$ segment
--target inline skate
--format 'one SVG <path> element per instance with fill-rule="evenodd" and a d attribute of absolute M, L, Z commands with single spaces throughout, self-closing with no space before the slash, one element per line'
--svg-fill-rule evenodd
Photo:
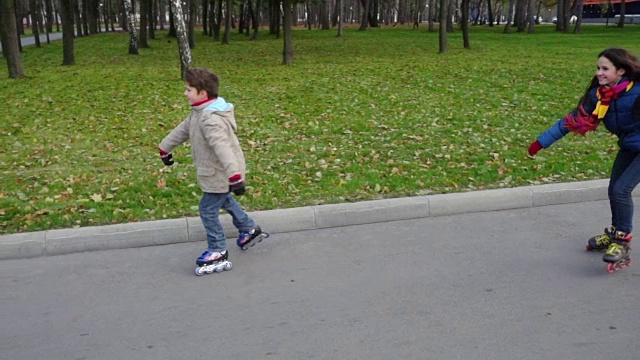
<path fill-rule="evenodd" d="M 269 233 L 262 231 L 260 227 L 256 225 L 256 226 L 249 231 L 244 232 L 240 232 L 239 236 L 237 240 L 237 244 L 240 249 L 244 251 L 251 247 L 260 242 L 264 239 L 270 237 Z"/>
<path fill-rule="evenodd" d="M 605 228 L 603 234 L 590 238 L 586 246 L 586 251 L 598 251 L 607 250 L 611 242 L 611 240 L 615 232 L 615 227 L 611 226 L 610 228 Z"/>
<path fill-rule="evenodd" d="M 611 273 L 622 269 L 631 266 L 632 263 L 630 255 L 632 235 L 631 234 L 627 234 L 621 231 L 615 231 L 611 237 L 611 242 L 608 247 L 606 252 L 603 257 L 603 261 L 608 263 L 607 264 L 606 272 Z"/>
<path fill-rule="evenodd" d="M 199 266 L 195 269 L 195 273 L 198 277 L 204 274 L 210 274 L 214 272 L 228 271 L 232 269 L 232 263 L 228 259 L 228 251 L 218 252 L 213 252 L 206 250 L 196 261 L 197 266 Z"/>

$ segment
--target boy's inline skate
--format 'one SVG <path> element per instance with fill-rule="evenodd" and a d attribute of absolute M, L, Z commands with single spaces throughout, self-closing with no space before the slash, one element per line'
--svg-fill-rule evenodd
<path fill-rule="evenodd" d="M 260 242 L 264 239 L 270 237 L 269 233 L 262 231 L 260 227 L 256 225 L 254 228 L 249 231 L 244 232 L 240 232 L 239 236 L 237 240 L 237 244 L 240 249 L 244 251 L 251 247 Z"/>
<path fill-rule="evenodd" d="M 218 252 L 212 252 L 207 250 L 195 261 L 198 266 L 195 270 L 196 275 L 200 276 L 206 273 L 209 274 L 216 272 L 227 271 L 232 269 L 232 263 L 228 259 L 228 251 Z"/>
<path fill-rule="evenodd" d="M 611 237 L 611 242 L 608 247 L 606 252 L 603 257 L 603 261 L 607 262 L 607 272 L 611 273 L 622 269 L 631 266 L 632 263 L 630 255 L 632 235 L 631 234 L 627 234 L 621 231 L 615 231 Z"/>

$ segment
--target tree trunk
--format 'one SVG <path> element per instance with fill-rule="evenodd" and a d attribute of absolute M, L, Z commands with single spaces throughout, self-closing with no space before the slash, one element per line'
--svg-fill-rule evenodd
<path fill-rule="evenodd" d="M 436 5 L 436 1 L 434 0 L 427 0 L 429 1 L 428 18 L 428 30 L 429 32 L 433 32 L 435 31 L 434 20 L 434 14 Z"/>
<path fill-rule="evenodd" d="M 181 65 L 181 78 L 184 79 L 186 71 L 191 65 L 192 61 L 192 58 L 187 36 L 187 31 L 182 10 L 181 0 L 171 0 L 170 3 L 173 15 L 173 20 L 176 30 L 176 35 L 178 42 Z"/>
<path fill-rule="evenodd" d="M 503 31 L 503 33 L 508 34 L 510 31 L 513 15 L 515 4 L 515 0 L 509 0 L 508 8 L 506 18 L 505 27 Z"/>
<path fill-rule="evenodd" d="M 189 9 L 187 17 L 188 21 L 188 34 L 189 48 L 194 49 L 196 45 L 195 42 L 195 26 L 198 4 L 196 0 L 189 0 L 187 9 Z"/>
<path fill-rule="evenodd" d="M 74 32 L 73 25 L 74 27 L 72 0 L 60 0 L 60 15 L 63 25 L 62 29 L 63 41 L 63 65 L 75 65 L 74 48 Z"/>
<path fill-rule="evenodd" d="M 461 5 L 461 27 L 463 35 L 463 45 L 465 49 L 470 49 L 469 34 L 469 0 L 462 0 Z"/>
<path fill-rule="evenodd" d="M 202 27 L 203 35 L 208 35 L 209 25 L 209 13 L 208 0 L 202 0 Z"/>
<path fill-rule="evenodd" d="M 157 6 L 158 6 L 155 0 L 147 0 L 149 4 L 148 21 L 148 34 L 149 34 L 148 38 L 151 39 L 155 39 L 155 33 L 157 18 Z"/>
<path fill-rule="evenodd" d="M 45 22 L 45 27 L 47 34 L 52 32 L 53 26 L 54 16 L 53 18 L 54 13 L 53 9 L 52 0 L 44 0 L 45 2 L 45 11 L 46 15 Z"/>
<path fill-rule="evenodd" d="M 454 32 L 453 21 L 453 17 L 455 13 L 456 4 L 456 0 L 449 0 L 447 4 L 448 9 L 447 11 L 448 15 L 446 20 L 446 31 L 451 33 Z"/>
<path fill-rule="evenodd" d="M 222 41 L 222 44 L 229 44 L 229 39 L 231 30 L 231 26 L 232 18 L 231 20 L 232 6 L 232 0 L 226 0 L 225 5 L 225 28 Z"/>
<path fill-rule="evenodd" d="M 517 32 L 524 32 L 526 27 L 526 22 L 527 24 L 526 17 L 528 0 L 516 0 L 515 14 L 514 19 L 514 24 L 517 28 Z"/>
<path fill-rule="evenodd" d="M 367 29 L 368 25 L 368 15 L 370 10 L 371 2 L 374 0 L 362 0 L 363 6 L 363 10 L 359 31 L 364 31 Z"/>
<path fill-rule="evenodd" d="M 621 0 L 620 5 L 620 16 L 619 21 L 617 27 L 622 28 L 624 27 L 626 11 L 626 0 Z"/>
<path fill-rule="evenodd" d="M 127 15 L 128 30 L 130 35 L 129 48 L 129 54 L 134 55 L 138 55 L 138 42 L 136 33 L 135 20 L 135 15 L 132 8 L 132 0 L 124 0 L 124 3 Z"/>
<path fill-rule="evenodd" d="M 216 13 L 216 22 L 213 31 L 213 37 L 216 41 L 220 40 L 220 34 L 222 19 L 222 12 L 223 0 L 218 0 L 217 4 Z"/>
<path fill-rule="evenodd" d="M 444 53 L 447 51 L 448 43 L 446 25 L 447 20 L 448 16 L 448 0 L 440 0 L 439 3 L 440 7 L 439 26 L 439 53 Z"/>
<path fill-rule="evenodd" d="M 336 24 L 338 28 L 337 37 L 342 37 L 343 35 L 343 11 L 342 0 L 336 0 L 336 8 L 337 12 L 336 17 Z"/>
<path fill-rule="evenodd" d="M 41 46 L 39 35 L 39 30 L 41 22 L 40 11 L 41 11 L 40 6 L 40 0 L 29 0 L 29 4 L 31 11 L 31 16 L 33 25 L 32 27 L 32 31 L 36 47 L 40 48 Z"/>
<path fill-rule="evenodd" d="M 148 24 L 147 21 L 149 17 L 149 10 L 150 0 L 139 0 L 140 5 L 139 10 L 140 8 L 140 17 L 139 40 L 139 48 L 149 48 L 148 39 L 147 28 Z"/>
<path fill-rule="evenodd" d="M 532 34 L 533 33 L 535 32 L 535 0 L 528 0 L 528 12 L 527 16 L 528 22 L 528 33 Z"/>
<path fill-rule="evenodd" d="M 17 31 L 16 20 L 14 15 L 15 9 L 13 0 L 0 0 L 0 36 L 2 39 L 2 52 L 7 62 L 8 68 L 8 73 L 9 77 L 14 79 L 21 78 L 25 76 L 21 61 L 19 43 L 19 39 Z"/>
<path fill-rule="evenodd" d="M 573 33 L 575 34 L 579 34 L 581 30 L 582 16 L 584 5 L 583 0 L 577 0 L 577 18 Z"/>
<path fill-rule="evenodd" d="M 71 5 L 73 10 L 75 21 L 76 31 L 75 36 L 79 37 L 83 37 L 84 35 L 82 27 L 81 12 L 79 5 L 79 2 L 76 0 L 71 0 Z"/>
<path fill-rule="evenodd" d="M 284 41 L 283 46 L 283 65 L 292 65 L 294 53 L 292 41 L 292 29 L 293 19 L 292 8 L 290 0 L 282 0 L 283 14 L 283 37 Z"/>
<path fill-rule="evenodd" d="M 320 17 L 321 29 L 324 30 L 329 30 L 330 28 L 330 24 L 328 6 L 328 1 L 326 0 L 321 0 L 320 7 Z"/>
<path fill-rule="evenodd" d="M 261 6 L 261 2 L 260 0 L 256 0 L 255 6 L 252 10 L 252 21 L 253 31 L 252 35 L 251 40 L 257 40 L 258 38 L 260 23 L 260 19 L 259 14 Z"/>

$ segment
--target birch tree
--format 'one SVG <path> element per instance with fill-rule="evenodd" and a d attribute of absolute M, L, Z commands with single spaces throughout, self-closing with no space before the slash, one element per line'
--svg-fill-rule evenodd
<path fill-rule="evenodd" d="M 126 9 L 128 25 L 128 30 L 130 35 L 129 48 L 129 54 L 134 55 L 138 55 L 138 43 L 135 24 L 135 15 L 133 11 L 132 4 L 131 0 L 124 0 L 124 4 Z"/>
<path fill-rule="evenodd" d="M 184 80 L 186 71 L 191 66 L 192 60 L 191 51 L 190 51 L 187 32 L 180 0 L 170 0 L 171 7 L 173 15 L 173 20 L 176 31 L 176 37 L 178 41 L 179 51 L 181 66 L 181 76 Z"/>

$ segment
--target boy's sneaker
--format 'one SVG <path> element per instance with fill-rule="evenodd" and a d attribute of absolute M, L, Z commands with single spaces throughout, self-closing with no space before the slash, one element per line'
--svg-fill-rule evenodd
<path fill-rule="evenodd" d="M 214 263 L 224 261 L 228 259 L 228 251 L 216 252 L 212 252 L 207 249 L 196 261 L 197 266 L 210 265 Z"/>
<path fill-rule="evenodd" d="M 240 232 L 239 236 L 237 240 L 237 244 L 242 250 L 246 250 L 250 247 L 261 241 L 269 235 L 262 232 L 261 228 L 257 225 L 249 231 Z"/>

